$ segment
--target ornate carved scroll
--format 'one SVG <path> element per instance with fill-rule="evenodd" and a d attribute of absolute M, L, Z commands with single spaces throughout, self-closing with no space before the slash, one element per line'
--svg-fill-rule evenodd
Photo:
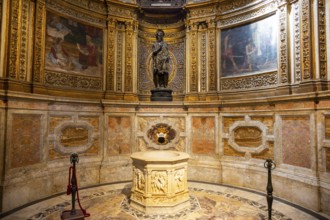
<path fill-rule="evenodd" d="M 287 83 L 288 81 L 288 45 L 287 34 L 288 36 L 287 29 L 287 4 L 285 3 L 279 6 L 279 10 L 280 28 L 280 73 L 280 83 Z"/>
<path fill-rule="evenodd" d="M 112 91 L 114 90 L 114 81 L 115 61 L 115 41 L 116 29 L 115 31 L 116 25 L 116 21 L 115 21 L 112 19 L 111 18 L 108 22 L 108 31 L 107 46 L 108 44 L 107 53 L 107 84 L 106 86 L 107 90 Z"/>
<path fill-rule="evenodd" d="M 294 4 L 294 48 L 295 54 L 294 52 L 295 58 L 294 64 L 295 66 L 294 70 L 295 72 L 295 78 L 297 82 L 301 81 L 301 55 L 300 36 L 300 10 L 299 1 L 296 1 Z"/>
<path fill-rule="evenodd" d="M 20 47 L 19 66 L 19 70 L 18 79 L 21 80 L 26 80 L 27 76 L 28 55 L 28 50 L 29 42 L 28 44 L 29 28 L 29 21 L 30 1 L 26 0 L 22 1 L 22 7 L 21 14 L 22 12 L 21 21 L 21 28 Z"/>
<path fill-rule="evenodd" d="M 197 92 L 198 90 L 198 58 L 198 44 L 197 39 L 198 41 L 197 30 L 197 25 L 193 24 L 190 31 L 190 67 L 191 65 L 190 74 L 190 92 Z"/>
<path fill-rule="evenodd" d="M 21 13 L 21 1 L 19 0 L 15 0 L 11 1 L 11 18 L 10 31 L 9 58 L 9 77 L 17 79 L 18 61 L 19 61 L 18 56 L 20 45 L 19 37 L 21 33 L 20 25 Z"/>
<path fill-rule="evenodd" d="M 121 92 L 122 92 L 122 77 L 123 71 L 122 66 L 123 66 L 122 62 L 123 58 L 123 50 L 124 24 L 120 22 L 121 23 L 118 23 L 117 41 L 117 45 L 116 64 L 116 91 Z"/>
<path fill-rule="evenodd" d="M 207 90 L 207 51 L 206 47 L 207 41 L 207 33 L 204 29 L 204 27 L 202 27 L 202 30 L 200 34 L 201 39 L 200 52 L 200 82 L 201 92 L 206 92 Z"/>
<path fill-rule="evenodd" d="M 215 21 L 211 21 L 208 26 L 208 30 L 209 44 L 208 43 L 209 53 L 208 59 L 209 77 L 208 81 L 209 83 L 209 91 L 216 91 L 217 89 L 217 84 L 216 65 L 216 31 L 215 27 L 216 25 Z"/>
<path fill-rule="evenodd" d="M 325 8 L 325 4 L 324 0 L 318 0 L 318 29 L 319 45 L 320 73 L 320 78 L 323 79 L 327 79 L 327 64 L 326 45 L 326 18 L 325 13 L 326 15 Z"/>
<path fill-rule="evenodd" d="M 303 56 L 302 63 L 303 79 L 310 79 L 312 78 L 311 69 L 311 43 L 310 39 L 311 33 L 311 19 L 310 4 L 310 0 L 302 0 L 302 9 L 301 14 L 302 12 L 301 18 L 302 18 L 301 22 L 302 26 L 302 54 Z"/>
<path fill-rule="evenodd" d="M 46 15 L 45 4 L 44 0 L 38 0 L 36 3 L 36 14 L 35 31 L 34 52 L 34 70 L 33 81 L 38 83 L 42 83 L 43 81 L 44 67 L 44 59 L 45 29 L 45 19 Z"/>
<path fill-rule="evenodd" d="M 126 22 L 126 27 L 125 46 L 126 47 L 125 52 L 125 92 L 132 92 L 133 90 L 133 45 L 134 45 L 133 38 L 134 31 L 133 33 L 133 23 L 131 22 Z"/>

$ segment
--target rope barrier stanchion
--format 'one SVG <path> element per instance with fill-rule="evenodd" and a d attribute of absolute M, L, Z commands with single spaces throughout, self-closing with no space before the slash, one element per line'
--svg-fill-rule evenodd
<path fill-rule="evenodd" d="M 264 162 L 264 166 L 267 170 L 268 168 L 268 178 L 267 185 L 266 190 L 267 188 L 267 194 L 266 199 L 267 197 L 268 211 L 268 219 L 271 220 L 272 212 L 273 194 L 273 190 L 271 174 L 271 170 L 274 170 L 276 168 L 276 164 L 270 159 L 266 159 L 265 164 Z"/>
<path fill-rule="evenodd" d="M 61 216 L 61 220 L 84 220 L 84 217 L 88 217 L 91 215 L 84 209 L 83 209 L 80 202 L 78 185 L 76 173 L 76 163 L 80 162 L 79 161 L 79 158 L 77 153 L 72 153 L 70 157 L 70 163 L 72 164 L 69 169 L 69 173 L 67 191 L 67 195 L 71 195 L 71 201 L 72 205 L 70 211 L 63 211 Z M 75 205 L 77 199 L 80 209 L 81 210 L 76 210 Z"/>

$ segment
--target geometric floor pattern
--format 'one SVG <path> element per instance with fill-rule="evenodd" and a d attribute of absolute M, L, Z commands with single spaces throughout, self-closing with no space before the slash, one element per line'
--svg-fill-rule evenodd
<path fill-rule="evenodd" d="M 212 184 L 192 182 L 188 182 L 190 198 L 190 207 L 180 212 L 157 215 L 148 215 L 131 208 L 129 204 L 129 198 L 131 183 L 122 183 L 106 185 L 85 189 L 79 191 L 81 204 L 92 215 L 85 220 L 259 220 L 268 219 L 267 204 L 265 196 L 249 191 L 242 189 Z M 4 217 L 3 220 L 59 220 L 62 212 L 71 209 L 70 196 L 65 195 L 61 195 L 56 197 L 34 204 Z M 321 216 L 317 213 L 313 214 L 308 213 L 286 203 L 274 200 L 273 205 L 272 220 L 301 220 L 330 219 L 326 216 Z"/>

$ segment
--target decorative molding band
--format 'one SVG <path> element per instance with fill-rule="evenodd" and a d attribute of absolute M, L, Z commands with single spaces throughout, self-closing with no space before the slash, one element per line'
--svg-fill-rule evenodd
<path fill-rule="evenodd" d="M 84 21 L 90 24 L 95 25 L 99 27 L 104 28 L 106 27 L 106 22 L 105 18 L 106 17 L 102 18 L 91 16 L 92 13 L 87 14 L 73 9 L 69 7 L 65 7 L 64 5 L 60 4 L 55 0 L 46 0 L 47 8 L 54 10 L 62 14 L 67 16 L 72 17 L 81 21 Z"/>
<path fill-rule="evenodd" d="M 221 90 L 225 91 L 226 90 L 232 90 L 251 89 L 265 87 L 267 87 L 277 85 L 278 81 L 278 77 L 277 72 L 270 72 L 272 73 L 267 73 L 249 76 L 247 76 L 236 78 L 221 79 Z"/>
<path fill-rule="evenodd" d="M 95 2 L 88 0 L 73 0 L 75 1 L 69 0 L 62 0 L 65 2 L 69 4 L 74 5 L 74 6 L 79 7 L 92 11 L 102 14 L 106 14 L 107 12 L 103 1 Z"/>
<path fill-rule="evenodd" d="M 97 78 L 66 73 L 46 71 L 45 72 L 45 84 L 48 85 L 57 87 L 77 89 L 92 90 L 102 90 L 102 84 L 103 86 L 102 78 Z"/>
<path fill-rule="evenodd" d="M 259 8 L 252 12 L 248 12 L 246 13 L 233 16 L 223 16 L 218 22 L 218 27 L 221 28 L 230 27 L 228 26 L 236 25 L 240 23 L 245 22 L 249 20 L 255 19 L 261 16 L 262 16 L 275 12 L 276 8 L 276 4 L 273 2 L 272 2 L 268 4 L 263 6 L 264 7 Z"/>
<path fill-rule="evenodd" d="M 259 1 L 253 0 L 241 0 L 237 1 L 227 0 L 219 5 L 219 11 L 221 14 L 225 13 L 229 13 L 244 9 L 245 8 L 254 5 L 258 4 L 263 1 L 261 0 L 257 0 Z"/>
<path fill-rule="evenodd" d="M 21 19 L 21 29 L 20 44 L 19 67 L 19 72 L 18 79 L 21 80 L 25 81 L 27 77 L 28 53 L 29 49 L 28 48 L 29 44 L 28 41 L 29 31 L 30 5 L 30 1 L 24 0 L 22 3 L 22 7 L 21 14 L 22 12 Z"/>

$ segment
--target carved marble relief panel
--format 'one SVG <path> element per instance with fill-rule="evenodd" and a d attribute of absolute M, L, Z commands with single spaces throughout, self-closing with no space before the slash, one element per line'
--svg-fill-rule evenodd
<path fill-rule="evenodd" d="M 9 140 L 10 142 L 9 168 L 16 168 L 23 167 L 40 163 L 42 161 L 43 151 L 42 153 L 43 139 L 43 127 L 42 123 L 43 119 L 43 115 L 39 114 L 33 114 L 13 113 L 11 116 L 11 128 Z"/>
<path fill-rule="evenodd" d="M 210 117 L 202 116 L 204 117 L 197 116 L 193 116 L 191 120 L 192 120 L 190 140 L 191 150 L 192 153 L 197 154 L 215 154 L 216 152 L 215 148 L 216 144 L 216 135 L 215 117 Z"/>
<path fill-rule="evenodd" d="M 108 119 L 108 127 L 107 154 L 108 156 L 123 155 L 127 155 L 131 153 L 132 151 L 132 143 L 131 139 L 132 137 L 132 133 L 131 126 L 132 128 L 131 117 L 129 116 L 109 116 Z"/>
<path fill-rule="evenodd" d="M 301 43 L 300 36 L 301 31 L 300 24 L 301 23 L 300 20 L 301 20 L 300 15 L 300 5 L 299 1 L 297 1 L 293 4 L 294 16 L 294 55 L 295 57 L 294 61 L 295 81 L 299 82 L 302 80 L 301 71 L 301 50 L 300 41 Z"/>
<path fill-rule="evenodd" d="M 229 156 L 238 156 L 242 157 L 259 159 L 274 158 L 274 140 L 273 129 L 274 121 L 273 116 L 245 116 L 244 120 L 231 116 L 225 116 L 224 119 L 223 131 L 224 151 L 224 155 Z"/>
<path fill-rule="evenodd" d="M 100 127 L 100 117 L 96 115 L 86 115 L 68 114 L 70 113 L 61 115 L 53 114 L 49 115 L 48 137 L 49 151 L 49 157 L 51 160 L 65 158 L 69 153 L 75 152 L 86 155 L 98 155 L 100 151 L 101 138 Z"/>
<path fill-rule="evenodd" d="M 137 120 L 137 131 L 138 147 L 138 151 L 157 150 L 171 150 L 184 151 L 186 142 L 185 123 L 185 117 L 179 117 L 163 116 L 159 117 L 147 116 L 140 116 Z"/>
<path fill-rule="evenodd" d="M 283 116 L 282 119 L 281 135 L 282 143 L 282 160 L 284 164 L 287 164 L 307 168 L 311 168 L 311 139 L 310 120 L 310 116 Z"/>

